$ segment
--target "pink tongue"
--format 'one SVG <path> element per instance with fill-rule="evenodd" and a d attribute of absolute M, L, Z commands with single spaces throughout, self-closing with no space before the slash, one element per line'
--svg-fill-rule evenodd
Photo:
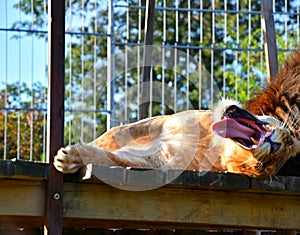
<path fill-rule="evenodd" d="M 223 120 L 213 123 L 212 128 L 213 131 L 220 136 L 224 138 L 235 138 L 250 139 L 250 138 L 255 132 L 254 130 L 238 123 L 238 122 L 232 119 L 221 119 Z"/>

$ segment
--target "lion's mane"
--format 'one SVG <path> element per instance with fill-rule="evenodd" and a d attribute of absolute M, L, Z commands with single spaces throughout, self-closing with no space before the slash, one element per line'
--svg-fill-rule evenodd
<path fill-rule="evenodd" d="M 285 63 L 284 67 L 280 70 L 273 82 L 269 84 L 266 88 L 256 95 L 256 97 L 250 100 L 245 104 L 245 108 L 254 114 L 259 115 L 269 115 L 274 117 L 286 124 L 286 125 L 291 131 L 293 136 L 300 140 L 300 51 L 295 51 L 291 56 L 289 60 Z"/>

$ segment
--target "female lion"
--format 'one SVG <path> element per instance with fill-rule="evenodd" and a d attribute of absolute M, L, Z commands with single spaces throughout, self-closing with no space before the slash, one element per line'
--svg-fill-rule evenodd
<path fill-rule="evenodd" d="M 211 111 L 195 110 L 186 111 L 170 115 L 157 116 L 129 124 L 113 128 L 92 142 L 87 144 L 80 143 L 62 148 L 57 152 L 54 161 L 55 168 L 64 173 L 73 173 L 86 164 L 91 163 L 102 164 L 110 166 L 117 166 L 141 168 L 185 169 L 190 170 L 219 171 L 247 174 L 252 177 L 265 177 L 276 173 L 288 159 L 300 153 L 300 111 L 300 52 L 295 52 L 277 77 L 275 81 L 254 98 L 248 101 L 242 109 L 236 102 L 228 101 L 221 102 L 221 110 L 216 113 Z"/>

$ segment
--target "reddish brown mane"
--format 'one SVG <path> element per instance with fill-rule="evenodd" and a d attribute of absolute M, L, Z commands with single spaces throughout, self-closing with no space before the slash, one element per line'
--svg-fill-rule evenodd
<path fill-rule="evenodd" d="M 299 121 L 300 115 L 300 51 L 297 51 L 292 54 L 290 58 L 285 64 L 282 70 L 278 74 L 274 82 L 268 85 L 268 87 L 263 90 L 254 98 L 248 101 L 245 105 L 246 109 L 253 113 L 257 115 L 269 115 L 274 117 L 281 121 L 286 123 L 288 127 L 292 132 L 294 136 L 300 139 L 300 125 Z"/>

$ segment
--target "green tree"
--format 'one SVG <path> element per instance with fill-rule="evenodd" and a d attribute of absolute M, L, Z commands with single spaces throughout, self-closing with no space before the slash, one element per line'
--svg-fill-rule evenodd
<path fill-rule="evenodd" d="M 203 1 L 202 6 L 199 0 L 183 1 L 166 1 L 157 1 L 158 10 L 155 12 L 154 45 L 191 45 L 189 49 L 182 48 L 182 52 L 187 52 L 197 61 L 200 57 L 208 72 L 213 72 L 213 78 L 218 87 L 222 88 L 219 95 L 235 98 L 243 102 L 255 94 L 266 81 L 265 64 L 261 62 L 261 55 L 255 51 L 240 50 L 236 48 L 262 48 L 261 19 L 261 14 L 248 14 L 248 10 L 260 12 L 260 1 L 251 1 L 251 9 L 249 9 L 248 1 L 239 1 L 239 5 L 234 1 L 227 1 L 227 13 L 219 11 L 208 11 L 212 9 L 225 9 L 224 1 L 215 1 L 214 7 L 211 1 Z M 77 32 L 67 34 L 66 67 L 66 111 L 66 127 L 65 142 L 76 142 L 80 138 L 87 141 L 104 132 L 106 128 L 106 117 L 105 112 L 107 108 L 106 91 L 106 65 L 105 60 L 107 56 L 107 29 L 108 25 L 107 1 L 83 1 L 73 0 L 66 3 L 66 19 L 68 32 Z M 144 40 L 144 31 L 145 1 L 141 1 L 143 5 L 139 9 L 137 0 L 130 0 L 126 1 L 112 1 L 115 6 L 114 19 L 114 29 L 115 51 L 119 52 L 134 44 L 142 44 Z M 164 71 L 165 84 L 172 88 L 176 84 L 177 90 L 186 95 L 194 108 L 210 108 L 202 101 L 209 98 L 208 91 L 197 89 L 198 70 L 187 79 L 184 69 L 186 62 L 186 58 L 178 59 L 176 81 L 172 70 Z M 124 102 L 127 98 L 124 94 L 127 90 L 138 85 L 137 77 L 141 75 L 141 68 L 135 67 L 126 72 L 116 73 L 115 81 L 115 119 L 136 119 L 137 104 L 131 103 L 125 109 Z M 14 23 L 14 28 L 33 29 L 40 29 L 45 27 L 47 18 L 42 16 L 44 11 L 43 1 L 34 1 L 33 6 L 29 0 L 21 0 L 17 6 L 25 15 L 33 14 L 34 24 L 28 21 Z M 283 49 L 286 45 L 294 48 L 297 42 L 295 40 L 297 17 L 290 14 L 287 22 L 290 33 L 286 34 L 283 26 L 282 17 L 275 17 L 277 32 L 278 47 Z M 162 68 L 158 66 L 153 68 L 153 81 L 162 82 Z M 152 115 L 162 114 L 162 105 L 158 102 L 152 104 Z M 283 11 L 285 6 L 285 0 L 276 1 L 276 11 Z M 294 1 L 287 1 L 288 7 L 291 14 L 295 6 Z M 125 65 L 125 59 L 116 57 L 116 64 Z M 73 112 L 82 109 L 95 109 L 99 112 Z M 170 10 L 161 10 L 165 5 L 170 8 L 179 8 L 178 12 Z M 170 61 L 174 55 L 170 52 L 165 59 Z M 128 57 L 128 62 L 137 61 L 135 57 Z M 279 53 L 280 65 L 284 58 L 283 54 Z M 187 12 L 189 2 L 194 10 Z M 174 112 L 171 108 L 166 108 L 165 113 Z M 48 36 L 42 33 L 36 33 L 40 37 Z M 201 102 L 199 98 L 200 90 L 203 97 Z M 184 99 L 180 99 L 180 103 L 184 106 Z M 127 4 L 130 8 L 119 7 Z M 164 27 L 164 19 L 166 19 L 166 27 Z M 206 9 L 204 12 L 196 9 Z M 210 62 L 213 54 L 214 60 Z M 222 63 L 226 60 L 226 66 Z M 138 94 L 134 93 L 133 97 Z"/>
<path fill-rule="evenodd" d="M 46 99 L 46 88 L 39 83 L 34 83 L 31 88 L 25 83 L 19 84 L 16 83 L 12 84 L 7 84 L 0 92 L 0 107 L 4 107 L 7 109 L 1 109 L 0 114 L 0 157 L 4 156 L 8 159 L 16 158 L 30 160 L 43 161 L 45 157 L 46 115 L 45 107 Z"/>

